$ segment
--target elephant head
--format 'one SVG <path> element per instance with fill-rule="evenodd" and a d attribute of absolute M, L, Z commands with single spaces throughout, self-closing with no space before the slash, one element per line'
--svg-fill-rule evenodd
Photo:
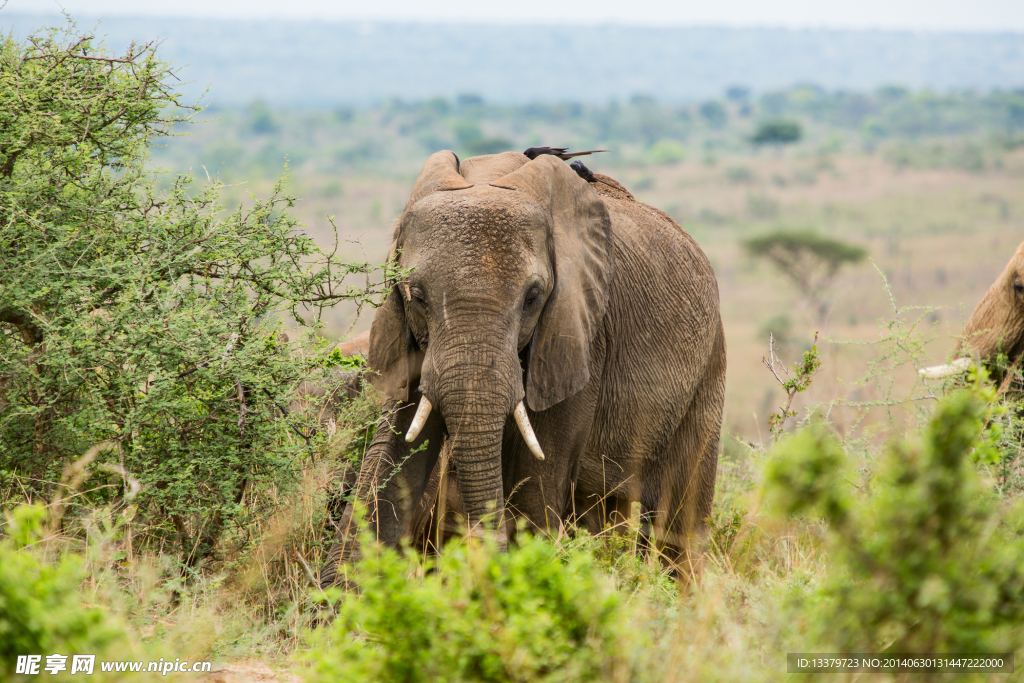
<path fill-rule="evenodd" d="M 1003 271 L 989 289 L 965 325 L 964 336 L 954 353 L 955 360 L 950 364 L 922 370 L 922 375 L 929 378 L 941 378 L 967 369 L 975 360 L 992 367 L 999 355 L 1005 355 L 1011 365 L 1018 363 L 1024 350 L 1024 243 L 1022 243 Z"/>
<path fill-rule="evenodd" d="M 369 345 L 370 381 L 396 401 L 419 403 L 406 439 L 413 441 L 433 410 L 440 413 L 451 447 L 465 509 L 471 523 L 477 522 L 491 509 L 501 512 L 503 497 L 501 452 L 504 428 L 512 415 L 530 449 L 539 459 L 544 456 L 530 426 L 525 404 L 540 412 L 581 390 L 589 382 L 591 345 L 606 313 L 610 220 L 602 200 L 565 163 L 549 155 L 531 161 L 518 152 L 477 157 L 461 165 L 456 154 L 444 150 L 427 160 L 397 225 L 390 258 L 410 275 L 395 283 L 373 322 Z"/>

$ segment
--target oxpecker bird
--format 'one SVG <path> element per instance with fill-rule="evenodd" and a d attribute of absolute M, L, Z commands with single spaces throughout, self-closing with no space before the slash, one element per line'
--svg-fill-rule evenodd
<path fill-rule="evenodd" d="M 525 150 L 523 154 L 532 160 L 542 155 L 553 155 L 563 160 L 567 160 L 574 157 L 588 155 L 593 153 L 606 152 L 609 150 L 594 150 L 570 153 L 567 148 L 541 147 L 532 147 Z"/>
<path fill-rule="evenodd" d="M 581 178 L 588 182 L 595 182 L 596 179 L 593 173 L 579 160 L 574 160 L 569 165 L 577 174 Z"/>

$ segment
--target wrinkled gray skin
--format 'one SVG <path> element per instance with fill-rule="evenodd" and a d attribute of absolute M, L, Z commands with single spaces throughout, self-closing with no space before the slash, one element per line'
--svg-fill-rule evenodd
<path fill-rule="evenodd" d="M 518 152 L 476 157 L 461 163 L 447 150 L 429 157 L 396 228 L 392 253 L 400 267 L 414 269 L 406 282 L 397 282 L 372 324 L 369 354 L 371 381 L 388 395 L 383 415 L 392 428 L 379 427 L 365 457 L 355 491 L 370 529 L 384 544 L 396 546 L 427 497 L 437 494 L 436 467 L 444 440 L 469 525 L 491 525 L 504 545 L 513 514 L 541 529 L 554 528 L 602 500 L 620 511 L 636 500 L 652 513 L 654 534 L 661 546 L 683 552 L 711 509 L 724 398 L 726 359 L 717 283 L 706 256 L 688 234 L 665 214 L 637 201 L 610 178 L 589 185 L 556 157 L 543 156 L 531 161 Z M 348 507 L 320 578 L 324 586 L 344 581 L 337 568 L 358 555 L 352 505 Z M 539 461 L 530 453 L 511 414 L 522 399 L 547 459 Z M 422 394 L 435 406 L 418 438 L 410 445 L 404 438 Z"/>
<path fill-rule="evenodd" d="M 337 416 L 343 403 L 353 400 L 360 395 L 363 385 L 363 372 L 349 369 L 337 368 L 331 373 L 330 380 L 326 383 L 307 381 L 300 384 L 295 398 L 288 407 L 287 413 L 311 411 L 316 404 L 316 419 L 324 425 Z M 351 340 L 338 344 L 335 350 L 345 357 L 367 356 L 369 342 L 369 332 L 364 332 Z"/>
<path fill-rule="evenodd" d="M 1018 248 L 1003 271 L 989 289 L 965 325 L 964 338 L 954 355 L 958 357 L 972 357 L 980 360 L 994 371 L 998 372 L 994 365 L 999 354 L 1004 354 L 1011 366 L 1020 363 L 1024 347 L 1024 242 Z"/>

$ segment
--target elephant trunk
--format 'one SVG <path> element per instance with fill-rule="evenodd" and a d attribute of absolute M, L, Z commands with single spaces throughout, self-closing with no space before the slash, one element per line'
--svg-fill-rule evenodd
<path fill-rule="evenodd" d="M 451 456 L 459 475 L 460 490 L 469 524 L 476 525 L 492 512 L 500 518 L 503 507 L 502 454 L 503 433 L 508 417 L 523 399 L 522 374 L 514 348 L 497 348 L 479 341 L 461 350 L 439 344 L 434 347 L 446 349 L 442 358 L 434 357 L 431 364 L 435 370 L 425 383 L 424 396 L 433 400 L 443 417 L 452 446 Z"/>
<path fill-rule="evenodd" d="M 470 526 L 475 526 L 492 513 L 500 518 L 503 508 L 504 492 L 503 487 L 501 453 L 503 427 L 505 422 L 502 418 L 485 420 L 478 418 L 475 423 L 465 422 L 455 425 L 452 429 L 453 446 L 451 455 L 458 471 L 460 491 Z"/>

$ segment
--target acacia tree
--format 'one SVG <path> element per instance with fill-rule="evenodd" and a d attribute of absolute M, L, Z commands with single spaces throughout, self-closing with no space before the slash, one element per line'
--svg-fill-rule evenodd
<path fill-rule="evenodd" d="M 777 146 L 798 142 L 802 136 L 802 128 L 799 122 L 791 119 L 771 119 L 762 122 L 758 125 L 751 139 L 755 145 L 769 144 Z"/>
<path fill-rule="evenodd" d="M 825 324 L 831 309 L 831 300 L 829 291 L 839 271 L 844 265 L 858 263 L 868 255 L 864 248 L 820 235 L 812 231 L 778 230 L 768 234 L 747 239 L 742 243 L 745 250 L 753 256 L 766 259 L 774 265 L 790 280 L 813 311 L 817 324 Z"/>
<path fill-rule="evenodd" d="M 263 494 L 271 487 L 287 487 L 309 449 L 311 428 L 283 409 L 297 383 L 330 366 L 325 344 L 315 338 L 321 310 L 343 300 L 376 301 L 381 289 L 373 265 L 341 263 L 334 253 L 323 253 L 286 211 L 294 202 L 280 183 L 267 199 L 254 198 L 251 209 L 222 210 L 215 182 L 193 192 L 188 177 L 179 177 L 162 194 L 146 167 L 149 145 L 201 109 L 180 102 L 174 69 L 157 58 L 153 44 L 134 44 L 122 55 L 112 55 L 69 22 L 64 28 L 41 31 L 20 42 L 8 36 L 0 44 L 0 497 L 52 497 L 66 467 L 90 451 L 89 472 L 116 472 L 113 482 L 81 495 L 75 501 L 125 508 L 131 480 L 142 488 L 132 510 L 155 543 L 176 539 L 190 565 L 205 557 L 232 522 L 266 510 Z M 288 316 L 306 329 L 305 353 L 295 353 L 279 342 L 278 328 Z"/>

